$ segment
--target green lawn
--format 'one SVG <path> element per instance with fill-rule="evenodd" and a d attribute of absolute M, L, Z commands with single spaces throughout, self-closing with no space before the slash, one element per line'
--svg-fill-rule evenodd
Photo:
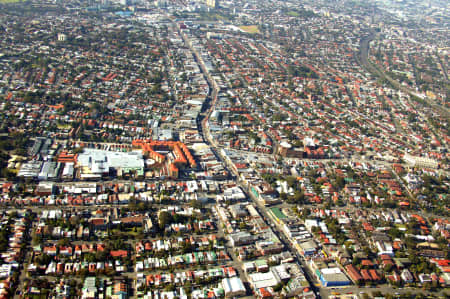
<path fill-rule="evenodd" d="M 26 0 L 0 0 L 0 4 L 16 3 L 23 2 Z"/>
<path fill-rule="evenodd" d="M 290 11 L 286 13 L 288 14 L 286 15 L 293 17 L 299 17 L 299 13 L 294 11 Z"/>
<path fill-rule="evenodd" d="M 239 28 L 246 32 L 251 34 L 260 33 L 260 32 L 257 26 L 256 25 L 252 25 L 250 26 L 239 26 Z"/>

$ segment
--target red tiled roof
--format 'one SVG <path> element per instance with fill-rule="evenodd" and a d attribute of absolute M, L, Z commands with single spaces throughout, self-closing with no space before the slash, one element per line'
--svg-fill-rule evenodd
<path fill-rule="evenodd" d="M 128 255 L 128 251 L 126 250 L 113 250 L 109 252 L 112 257 L 127 257 Z"/>

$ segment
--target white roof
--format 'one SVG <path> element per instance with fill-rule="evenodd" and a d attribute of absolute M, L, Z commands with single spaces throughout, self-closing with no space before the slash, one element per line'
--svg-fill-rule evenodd
<path fill-rule="evenodd" d="M 339 267 L 335 267 L 333 268 L 325 268 L 321 269 L 321 272 L 324 274 L 335 274 L 342 273 L 342 272 Z"/>
<path fill-rule="evenodd" d="M 249 279 L 253 285 L 255 289 L 270 287 L 272 287 L 276 285 L 280 282 L 278 277 L 274 275 L 274 273 L 270 271 L 266 273 L 257 273 L 251 274 L 249 275 Z"/>
<path fill-rule="evenodd" d="M 78 164 L 84 167 L 89 167 L 93 173 L 100 173 L 109 172 L 109 168 L 144 168 L 144 162 L 142 152 L 138 151 L 126 152 L 121 152 L 109 151 L 93 149 L 85 149 L 83 153 L 79 154 L 77 161 Z"/>
<path fill-rule="evenodd" d="M 231 277 L 233 278 L 226 278 L 222 280 L 222 285 L 224 289 L 225 293 L 225 294 L 238 292 L 243 291 L 245 292 L 246 290 L 240 278 L 236 277 Z"/>
<path fill-rule="evenodd" d="M 289 148 L 288 149 L 292 147 L 288 142 L 284 141 L 280 143 L 280 147 L 281 146 L 285 148 Z"/>

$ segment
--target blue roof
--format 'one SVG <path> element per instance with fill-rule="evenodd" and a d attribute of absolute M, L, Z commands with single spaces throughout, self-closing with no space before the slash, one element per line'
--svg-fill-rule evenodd
<path fill-rule="evenodd" d="M 120 12 L 116 12 L 116 16 L 117 15 L 125 17 L 128 17 L 133 15 L 133 12 L 129 11 L 118 11 Z"/>

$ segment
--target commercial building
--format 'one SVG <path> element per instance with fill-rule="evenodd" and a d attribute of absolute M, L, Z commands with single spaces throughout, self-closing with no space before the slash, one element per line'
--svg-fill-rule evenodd
<path fill-rule="evenodd" d="M 83 153 L 79 154 L 77 158 L 77 165 L 80 170 L 80 179 L 99 179 L 103 176 L 108 175 L 113 171 L 117 171 L 117 176 L 122 176 L 131 172 L 135 172 L 137 176 L 143 176 L 144 168 L 144 161 L 142 153 L 137 151 L 127 152 L 121 152 L 91 149 L 85 149 Z"/>
<path fill-rule="evenodd" d="M 344 286 L 349 285 L 352 283 L 351 282 L 343 272 L 337 267 L 332 267 L 334 268 L 329 268 L 317 269 L 315 273 L 321 282 L 323 286 L 327 287 L 340 286 Z"/>
<path fill-rule="evenodd" d="M 412 167 L 427 168 L 437 169 L 439 166 L 438 162 L 436 160 L 424 157 L 414 156 L 411 155 L 407 153 L 403 157 L 406 163 Z"/>
<path fill-rule="evenodd" d="M 238 232 L 236 233 L 228 235 L 232 246 L 234 247 L 237 246 L 246 245 L 254 242 L 255 239 L 250 233 L 246 232 Z"/>
<path fill-rule="evenodd" d="M 304 242 L 299 242 L 295 243 L 295 246 L 300 253 L 301 254 L 304 256 L 308 256 L 312 255 L 317 252 L 318 248 L 318 247 L 317 243 L 313 240 L 309 240 Z"/>

